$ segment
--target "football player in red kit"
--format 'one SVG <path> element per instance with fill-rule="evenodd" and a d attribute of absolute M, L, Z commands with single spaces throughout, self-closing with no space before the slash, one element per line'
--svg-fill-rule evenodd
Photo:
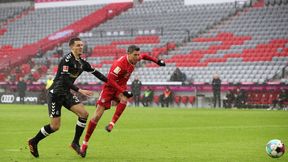
<path fill-rule="evenodd" d="M 89 139 L 97 125 L 98 122 L 103 114 L 105 110 L 110 109 L 112 100 L 117 102 L 116 110 L 114 114 L 110 123 L 105 127 L 106 131 L 111 132 L 115 124 L 125 109 L 127 103 L 127 99 L 134 95 L 129 91 L 127 91 L 127 82 L 131 75 L 134 70 L 136 64 L 141 60 L 147 60 L 152 61 L 161 66 L 165 66 L 165 62 L 162 60 L 158 60 L 158 59 L 145 54 L 140 54 L 140 48 L 134 45 L 128 46 L 128 54 L 119 58 L 119 59 L 114 61 L 112 65 L 108 74 L 108 82 L 104 86 L 102 90 L 99 98 L 96 104 L 97 107 L 90 121 L 89 122 L 82 146 L 81 145 L 81 150 L 84 156 L 85 157 Z"/>

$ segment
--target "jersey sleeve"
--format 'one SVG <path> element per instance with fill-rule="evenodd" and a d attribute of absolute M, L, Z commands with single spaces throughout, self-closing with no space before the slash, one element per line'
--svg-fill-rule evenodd
<path fill-rule="evenodd" d="M 140 60 L 143 60 L 141 59 L 151 61 L 157 64 L 158 59 L 154 57 L 150 56 L 146 54 L 141 54 L 140 56 Z"/>
<path fill-rule="evenodd" d="M 107 78 L 100 72 L 95 68 L 91 68 L 93 67 L 87 62 L 88 61 L 82 60 L 83 66 L 83 70 L 92 74 L 100 80 L 104 82 L 107 82 Z"/>

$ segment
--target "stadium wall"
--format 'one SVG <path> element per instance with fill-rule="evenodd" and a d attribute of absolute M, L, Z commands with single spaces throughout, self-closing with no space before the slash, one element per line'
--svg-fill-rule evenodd
<path fill-rule="evenodd" d="M 166 85 L 142 85 L 141 95 L 143 95 L 145 88 L 150 87 L 154 92 L 154 96 L 160 96 L 168 85 L 173 92 L 174 92 L 174 96 L 183 97 L 188 97 L 195 96 L 195 102 L 191 104 L 189 103 L 183 104 L 180 100 L 177 104 L 175 97 L 172 106 L 176 107 L 197 108 L 212 108 L 213 106 L 212 102 L 213 98 L 212 87 L 208 84 L 175 85 L 171 84 L 170 86 L 168 81 Z M 249 93 L 256 93 L 261 94 L 273 92 L 278 93 L 282 89 L 288 90 L 288 86 L 283 84 L 277 83 L 269 83 L 262 85 L 251 85 L 247 84 L 245 85 L 241 84 L 235 85 L 226 84 L 221 86 L 221 100 L 224 101 L 227 91 L 235 91 L 236 89 L 240 89 L 245 91 Z M 42 104 L 46 102 L 46 95 L 45 84 L 38 84 L 28 84 L 28 90 L 26 93 L 26 97 L 25 99 L 26 103 L 35 104 Z M 17 84 L 10 84 L 0 83 L 0 101 L 2 97 L 1 103 L 9 104 L 16 103 L 20 103 L 17 91 Z M 78 84 L 79 87 L 83 89 L 88 89 L 94 91 L 94 96 L 88 99 L 78 96 L 85 104 L 94 105 L 100 94 L 102 86 L 102 84 Z M 259 103 L 258 106 L 260 108 L 264 108 L 270 105 Z M 160 106 L 159 103 L 153 102 L 153 106 Z M 134 100 L 130 100 L 130 104 L 132 104 Z M 256 105 L 251 105 L 257 107 L 257 103 Z M 130 87 L 127 88 L 130 89 Z"/>

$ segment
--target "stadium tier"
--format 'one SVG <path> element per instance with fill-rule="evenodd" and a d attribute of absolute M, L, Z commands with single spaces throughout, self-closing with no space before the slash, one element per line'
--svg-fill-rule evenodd
<path fill-rule="evenodd" d="M 124 10 L 128 9 L 133 4 L 129 3 L 114 3 L 116 4 L 98 5 L 91 5 L 83 7 L 75 7 L 51 8 L 39 9 L 31 11 L 26 15 L 14 22 L 9 23 L 7 26 L 7 31 L 0 38 L 1 47 L 0 52 L 1 63 L 0 68 L 2 70 L 6 67 L 17 66 L 21 66 L 21 64 L 26 63 L 33 57 L 38 57 L 58 44 L 68 40 L 71 36 L 76 35 L 89 29 L 115 16 Z M 16 74 L 18 78 L 26 73 L 19 73 L 21 74 Z M 37 77 L 33 79 L 38 81 L 38 74 Z M 38 69 L 36 65 L 35 71 Z"/>
<path fill-rule="evenodd" d="M 148 64 L 138 68 L 131 78 L 132 81 L 137 75 L 144 82 L 168 82 L 171 74 L 177 66 L 185 73 L 190 81 L 210 83 L 212 74 L 218 73 L 225 82 L 233 83 L 246 82 L 263 83 L 272 79 L 286 66 L 288 58 L 287 39 L 287 6 L 284 2 L 279 5 L 273 5 L 263 6 L 264 3 L 258 3 L 251 7 L 246 8 L 237 12 L 234 3 L 196 5 L 184 5 L 184 1 L 149 1 L 139 5 L 135 5 L 133 8 L 87 32 L 88 37 L 83 34 L 83 39 L 87 40 L 88 46 L 93 48 L 93 52 L 89 58 L 95 66 L 105 73 L 111 65 L 113 59 L 118 57 L 125 53 L 126 48 L 130 44 L 138 44 L 141 48 L 143 52 L 166 59 L 172 70 L 167 72 L 164 68 L 158 68 L 154 70 L 155 64 Z M 80 82 L 92 82 L 94 78 L 88 75 L 84 75 L 80 78 Z M 154 71 L 160 71 L 160 75 L 156 77 L 153 76 Z M 64 51 L 68 51 L 67 44 L 63 44 Z M 110 58 L 105 61 L 100 57 Z M 56 50 L 51 50 L 50 55 Z M 142 75 L 146 71 L 147 75 Z"/>
<path fill-rule="evenodd" d="M 236 10 L 233 3 L 199 5 L 186 6 L 183 1 L 180 0 L 176 1 L 169 0 L 171 1 L 148 1 L 137 5 L 118 16 L 94 28 L 85 35 L 93 35 L 82 38 L 88 42 L 88 46 L 93 48 L 93 51 L 88 60 L 97 65 L 103 73 L 107 71 L 111 64 L 112 59 L 102 62 L 93 60 L 98 60 L 102 57 L 110 56 L 112 58 L 116 58 L 125 53 L 127 47 L 131 44 L 138 44 L 143 52 L 148 53 L 160 57 L 169 50 L 173 50 L 177 44 L 181 44 L 188 39 L 191 35 L 195 35 L 202 30 L 210 27 L 236 12 Z M 145 66 L 136 70 L 131 79 L 132 81 L 135 76 L 139 76 L 141 80 L 145 82 L 149 81 L 156 82 L 165 82 L 169 80 L 170 76 L 176 67 L 175 64 L 170 64 L 171 70 L 167 71 L 162 68 L 158 68 L 162 71 L 158 78 L 151 75 L 141 75 L 143 71 L 147 71 Z M 93 77 L 84 75 L 79 78 L 81 82 L 89 82 L 93 80 Z M 68 51 L 68 46 L 65 44 L 63 45 L 64 51 Z M 54 51 L 48 52 L 51 56 L 56 49 Z M 152 73 L 155 71 L 154 69 L 148 71 Z"/>

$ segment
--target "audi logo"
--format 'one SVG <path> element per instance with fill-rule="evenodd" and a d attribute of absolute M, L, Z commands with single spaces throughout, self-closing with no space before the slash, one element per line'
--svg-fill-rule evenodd
<path fill-rule="evenodd" d="M 14 95 L 2 95 L 1 98 L 1 102 L 4 103 L 13 103 L 15 98 Z"/>

